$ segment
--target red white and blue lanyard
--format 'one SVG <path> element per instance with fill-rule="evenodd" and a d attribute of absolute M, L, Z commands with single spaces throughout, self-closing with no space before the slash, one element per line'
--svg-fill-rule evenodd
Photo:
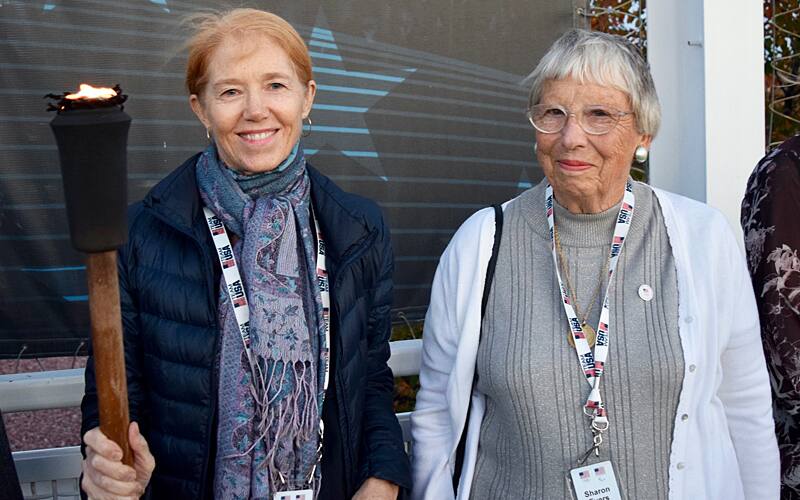
<path fill-rule="evenodd" d="M 219 219 L 207 206 L 203 208 L 207 224 L 213 240 L 226 284 L 228 293 L 234 312 L 245 351 L 249 360 L 253 363 L 249 327 L 250 313 L 247 299 L 230 240 L 224 225 Z M 317 241 L 316 274 L 323 309 L 324 335 L 324 344 L 320 349 L 320 362 L 324 363 L 323 398 L 329 384 L 330 372 L 330 291 L 326 265 L 326 245 L 312 207 L 310 213 L 316 232 Z M 324 426 L 320 411 L 318 459 L 317 465 L 321 459 L 321 450 L 324 433 Z M 314 468 L 309 477 L 313 478 Z"/>
<path fill-rule="evenodd" d="M 552 185 L 547 185 L 545 196 L 546 215 L 548 220 L 554 266 L 560 289 L 564 308 L 574 340 L 575 348 L 579 362 L 591 389 L 583 410 L 586 415 L 592 418 L 592 430 L 600 433 L 608 428 L 607 412 L 600 391 L 600 383 L 608 355 L 610 335 L 610 322 L 609 289 L 633 216 L 635 201 L 632 185 L 628 180 L 616 222 L 608 258 L 608 285 L 605 293 L 598 326 L 594 351 L 590 347 L 580 321 L 576 314 L 567 290 L 561 277 L 554 235 L 554 202 Z"/>

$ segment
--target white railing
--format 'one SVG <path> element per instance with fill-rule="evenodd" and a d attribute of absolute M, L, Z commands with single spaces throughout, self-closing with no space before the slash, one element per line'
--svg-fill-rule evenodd
<path fill-rule="evenodd" d="M 5 375 L 0 376 L 0 409 L 3 413 L 58 408 L 79 407 L 84 390 L 84 369 L 65 370 Z M 58 500 L 79 498 L 78 478 L 80 474 L 81 455 L 79 446 L 14 452 L 13 456 L 25 500 L 49 499 Z M 418 375 L 420 366 L 421 340 L 391 341 L 391 357 L 388 363 L 396 376 Z M 402 427 L 404 440 L 409 451 L 411 445 L 409 413 L 401 413 L 396 415 Z"/>

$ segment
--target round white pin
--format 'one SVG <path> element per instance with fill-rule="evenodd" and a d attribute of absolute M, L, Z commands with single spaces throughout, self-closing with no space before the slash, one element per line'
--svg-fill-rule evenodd
<path fill-rule="evenodd" d="M 653 299 L 654 295 L 653 289 L 647 284 L 642 284 L 638 290 L 638 294 L 641 299 L 645 301 L 649 301 Z"/>

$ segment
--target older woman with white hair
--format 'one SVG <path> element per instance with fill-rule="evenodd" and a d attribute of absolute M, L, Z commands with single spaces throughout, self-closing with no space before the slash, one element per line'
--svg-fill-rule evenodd
<path fill-rule="evenodd" d="M 779 463 L 772 418 L 770 392 L 753 293 L 743 257 L 723 216 L 705 205 L 631 180 L 632 162 L 644 162 L 660 122 L 660 107 L 648 66 L 632 44 L 620 37 L 573 29 L 558 39 L 530 76 L 529 119 L 536 131 L 536 155 L 545 175 L 543 181 L 502 206 L 478 211 L 460 227 L 442 256 L 435 277 L 425 326 L 420 390 L 412 419 L 414 498 L 421 499 L 523 498 L 528 499 L 774 499 L 779 495 Z"/>

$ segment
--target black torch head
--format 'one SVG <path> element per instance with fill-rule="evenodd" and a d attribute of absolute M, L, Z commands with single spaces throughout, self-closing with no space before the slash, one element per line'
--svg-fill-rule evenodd
<path fill-rule="evenodd" d="M 92 253 L 114 250 L 127 241 L 127 222 L 126 218 L 127 202 L 127 140 L 131 119 L 122 109 L 124 98 L 120 92 L 117 99 L 113 99 L 71 100 L 64 97 L 54 108 L 58 112 L 50 124 L 57 142 L 72 245 L 79 251 Z"/>

